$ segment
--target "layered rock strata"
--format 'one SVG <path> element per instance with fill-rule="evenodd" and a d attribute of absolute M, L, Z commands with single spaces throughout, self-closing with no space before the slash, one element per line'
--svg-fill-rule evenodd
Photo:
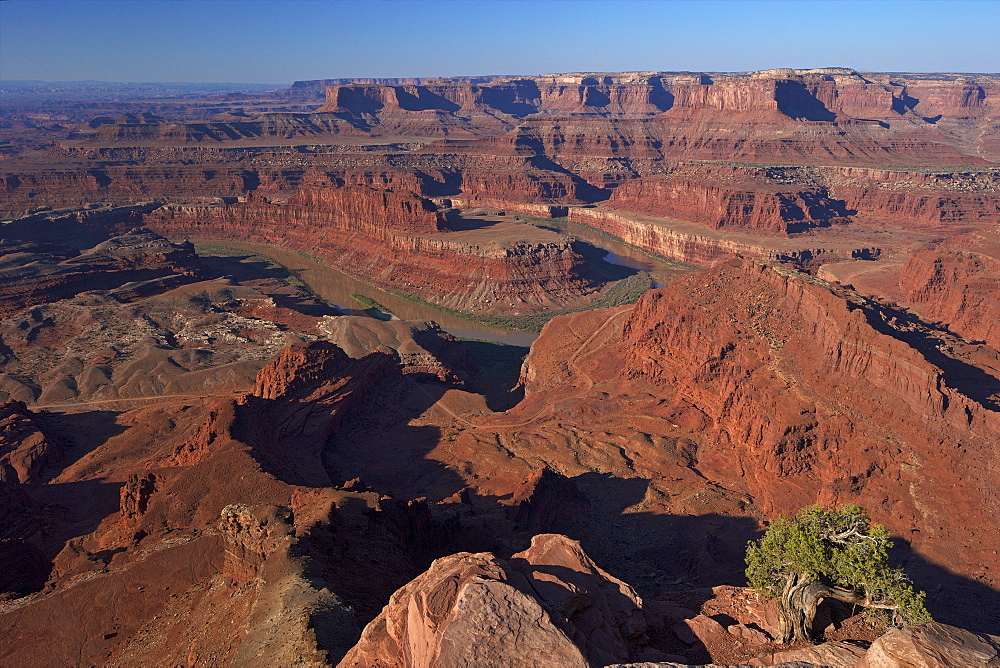
<path fill-rule="evenodd" d="M 924 229 L 949 236 L 983 228 L 1000 219 L 1000 172 L 989 170 L 966 172 L 933 172 L 882 170 L 843 167 L 824 171 L 824 180 L 838 197 L 843 199 L 847 207 L 874 220 L 886 221 L 908 229 Z"/>
<path fill-rule="evenodd" d="M 400 290 L 445 306 L 476 312 L 517 313 L 578 301 L 597 287 L 582 275 L 582 259 L 566 240 L 551 234 L 552 241 L 499 243 L 486 240 L 464 241 L 459 233 L 446 233 L 443 215 L 426 199 L 358 186 L 332 189 L 301 188 L 285 205 L 251 198 L 247 202 L 224 206 L 196 207 L 166 207 L 148 215 L 145 222 L 166 235 L 218 238 L 275 244 L 315 256 L 379 287 Z"/>
<path fill-rule="evenodd" d="M 9 238 L 0 240 L 0 275 L 5 283 L 4 302 L 0 309 L 0 317 L 9 316 L 29 306 L 61 300 L 85 291 L 117 288 L 116 296 L 124 301 L 193 281 L 201 269 L 191 244 L 174 244 L 148 230 L 139 230 L 128 234 L 116 236 L 82 252 L 65 245 L 54 246 Z"/>
<path fill-rule="evenodd" d="M 857 245 L 842 241 L 826 242 L 811 238 L 776 242 L 758 236 L 709 230 L 700 224 L 669 221 L 648 216 L 620 213 L 604 207 L 593 208 L 571 207 L 567 209 L 569 220 L 599 229 L 640 248 L 683 262 L 700 266 L 708 266 L 736 255 L 808 266 L 816 262 L 826 262 L 851 259 L 874 259 L 882 253 L 878 246 Z"/>
<path fill-rule="evenodd" d="M 1000 231 L 993 230 L 959 236 L 939 245 L 913 253 L 902 268 L 899 279 L 899 286 L 904 302 L 913 306 L 927 319 L 946 323 L 950 328 L 968 338 L 982 340 L 1000 350 L 1000 271 Z"/>
<path fill-rule="evenodd" d="M 780 186 L 760 178 L 750 170 L 713 170 L 696 180 L 679 176 L 646 177 L 628 181 L 614 190 L 607 206 L 620 210 L 701 223 L 712 229 L 731 228 L 784 235 L 812 228 L 849 223 L 851 212 L 842 201 L 834 200 L 824 188 L 799 189 Z"/>
<path fill-rule="evenodd" d="M 964 576 L 952 595 L 941 593 L 938 604 L 948 619 L 960 618 L 963 596 L 973 596 L 996 611 L 986 587 L 996 587 L 990 564 L 998 544 L 995 532 L 965 529 L 989 525 L 996 474 L 991 450 L 1000 430 L 997 408 L 1000 367 L 988 348 L 973 346 L 896 308 L 786 269 L 741 259 L 678 280 L 663 290 L 651 291 L 632 308 L 552 321 L 531 350 L 523 376 L 525 401 L 486 428 L 502 433 L 500 444 L 528 460 L 541 450 L 550 466 L 574 476 L 591 469 L 622 478 L 638 477 L 650 481 L 635 508 L 647 508 L 660 493 L 671 512 L 690 512 L 686 508 L 739 506 L 763 517 L 791 514 L 809 504 L 858 503 L 904 540 L 920 582 L 933 581 L 939 565 Z M 488 439 L 470 435 L 448 449 L 492 467 L 503 467 Z M 499 473 L 496 480 L 478 483 L 501 494 L 508 477 Z M 587 548 L 609 556 L 618 550 L 594 540 Z M 681 489 L 703 490 L 690 498 Z"/>
<path fill-rule="evenodd" d="M 653 378 L 675 388 L 674 400 L 696 406 L 708 418 L 714 443 L 698 469 L 712 468 L 721 479 L 729 479 L 728 470 L 739 471 L 727 484 L 745 486 L 766 512 L 785 512 L 815 502 L 832 504 L 858 500 L 871 508 L 873 498 L 886 500 L 872 513 L 930 558 L 966 572 L 977 571 L 993 547 L 960 533 L 951 522 L 940 522 L 945 502 L 950 517 L 969 517 L 962 524 L 978 526 L 989 511 L 986 491 L 996 471 L 988 463 L 990 444 L 1000 432 L 995 394 L 1000 390 L 1000 377 L 973 373 L 962 361 L 943 356 L 935 346 L 936 333 L 908 320 L 904 314 L 751 261 L 722 266 L 718 271 L 641 300 L 623 329 L 627 365 L 636 376 Z M 872 401 L 873 396 L 894 397 L 885 401 Z"/>

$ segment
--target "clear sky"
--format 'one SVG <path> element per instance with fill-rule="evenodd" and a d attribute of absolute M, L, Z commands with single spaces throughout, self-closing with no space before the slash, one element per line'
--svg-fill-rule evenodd
<path fill-rule="evenodd" d="M 385 77 L 645 70 L 739 71 L 785 67 L 844 66 L 866 71 L 1000 72 L 1000 0 L 655 0 L 651 1 L 557 0 L 0 0 L 0 79 L 289 83 L 293 80 L 364 76 Z"/>

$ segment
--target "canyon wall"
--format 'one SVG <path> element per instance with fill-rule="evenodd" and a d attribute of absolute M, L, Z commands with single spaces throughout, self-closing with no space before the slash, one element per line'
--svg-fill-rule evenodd
<path fill-rule="evenodd" d="M 834 200 L 822 186 L 809 187 L 775 183 L 755 170 L 712 166 L 698 170 L 703 173 L 683 173 L 635 179 L 626 182 L 615 189 L 607 203 L 609 207 L 619 210 L 701 223 L 713 229 L 730 228 L 750 230 L 767 234 L 785 235 L 811 228 L 849 223 L 851 212 L 842 201 Z"/>
<path fill-rule="evenodd" d="M 658 505 L 675 514 L 740 513 L 771 519 L 813 504 L 857 503 L 904 542 L 915 578 L 928 584 L 941 581 L 943 569 L 960 574 L 934 602 L 943 615 L 961 614 L 967 596 L 982 596 L 996 615 L 996 599 L 982 588 L 998 586 L 990 565 L 1000 537 L 984 528 L 996 512 L 994 449 L 1000 433 L 1000 369 L 993 349 L 968 343 L 902 309 L 817 280 L 786 267 L 745 259 L 724 261 L 647 293 L 634 306 L 553 319 L 533 346 L 522 373 L 526 399 L 505 417 L 488 421 L 501 435 L 501 444 L 522 458 L 543 454 L 549 466 L 572 476 L 591 471 L 623 479 L 641 478 L 649 481 L 632 498 L 637 512 Z M 715 554 L 726 554 L 729 527 L 691 569 L 708 568 Z M 488 438 L 475 442 L 485 471 L 495 464 Z M 653 564 L 638 554 L 617 573 L 641 572 Z M 449 451 L 472 457 L 472 437 Z M 615 551 L 595 539 L 587 548 L 610 556 Z M 585 523 L 578 520 L 570 527 L 581 532 Z"/>
<path fill-rule="evenodd" d="M 993 444 L 1000 435 L 1000 418 L 993 401 L 985 397 L 1000 390 L 1000 378 L 983 374 L 979 381 L 966 374 L 963 362 L 940 353 L 936 333 L 900 311 L 827 286 L 783 269 L 746 260 L 719 265 L 716 269 L 647 295 L 639 302 L 623 327 L 626 365 L 632 375 L 673 389 L 672 403 L 696 407 L 704 416 L 706 451 L 698 456 L 698 469 L 709 478 L 745 487 L 767 513 L 788 512 L 811 503 L 833 505 L 849 501 L 862 503 L 893 530 L 918 529 L 909 539 L 927 555 L 960 571 L 980 573 L 996 538 L 962 536 L 961 526 L 982 526 L 995 511 L 988 490 L 997 471 L 991 464 Z M 951 521 L 942 520 L 945 506 Z"/>
<path fill-rule="evenodd" d="M 839 167 L 824 170 L 824 179 L 836 196 L 843 199 L 848 207 L 863 215 L 914 229 L 923 229 L 947 235 L 962 234 L 1000 220 L 1000 170 L 986 169 L 966 172 L 958 171 L 915 171 L 881 170 L 857 167 Z"/>
<path fill-rule="evenodd" d="M 566 241 L 554 236 L 546 243 L 523 242 L 507 244 L 465 241 L 456 233 L 446 233 L 443 215 L 427 199 L 359 186 L 330 189 L 304 187 L 283 205 L 250 196 L 247 201 L 223 206 L 166 206 L 145 216 L 145 224 L 166 235 L 230 239 L 276 245 L 312 255 L 376 286 L 406 292 L 448 307 L 477 312 L 518 313 L 574 302 L 597 287 L 582 275 L 582 259 Z"/>
<path fill-rule="evenodd" d="M 768 243 L 766 239 L 732 235 L 722 235 L 696 224 L 676 224 L 647 217 L 617 213 L 603 208 L 569 207 L 568 213 L 569 220 L 593 227 L 618 237 L 630 244 L 675 260 L 700 266 L 707 266 L 736 255 L 798 264 L 849 259 L 872 259 L 881 253 L 877 247 L 866 246 L 810 244 L 808 240 L 797 240 L 778 246 Z"/>
<path fill-rule="evenodd" d="M 145 205 L 41 212 L 0 225 L 0 475 L 0 560 L 13 566 L 0 576 L 0 663 L 263 665 L 465 660 L 536 661 L 554 646 L 565 662 L 669 661 L 741 663 L 766 647 L 773 617 L 736 586 L 743 577 L 746 544 L 767 522 L 811 504 L 859 503 L 892 532 L 898 555 L 940 619 L 992 631 L 999 607 L 996 444 L 1000 439 L 998 160 L 995 75 L 868 75 L 833 68 L 734 74 L 630 72 L 479 78 L 301 82 L 286 99 L 328 99 L 317 113 L 246 113 L 243 98 L 187 123 L 181 111 L 102 116 L 76 127 L 18 127 L 1 149 L 2 212 L 153 199 Z M 511 218 L 462 214 L 450 207 L 490 207 L 532 217 L 566 217 L 702 270 L 672 271 L 633 306 L 585 310 L 550 320 L 520 368 L 522 350 L 454 339 L 435 326 L 340 315 L 305 290 L 237 258 L 196 259 L 191 244 L 170 242 L 154 233 L 270 244 L 318 258 L 374 285 L 475 313 L 518 314 L 589 304 L 600 286 L 570 239 Z M 793 270 L 860 257 L 882 299 Z"/>
<path fill-rule="evenodd" d="M 622 73 L 615 75 L 556 75 L 502 79 L 473 83 L 460 81 L 369 83 L 354 82 L 328 86 L 326 104 L 316 112 L 373 118 L 402 111 L 439 111 L 471 116 L 486 113 L 520 118 L 530 114 L 640 117 L 669 112 L 675 118 L 702 111 L 758 114 L 758 119 L 772 116 L 807 121 L 832 121 L 884 119 L 911 116 L 911 120 L 922 120 L 937 115 L 960 118 L 992 104 L 991 89 L 975 82 L 925 81 L 902 85 L 883 75 L 864 75 L 845 68 L 829 68 L 825 71 L 781 69 L 757 72 L 750 75 L 722 74 Z M 914 112 L 918 105 L 923 116 Z"/>
<path fill-rule="evenodd" d="M 1000 350 L 1000 239 L 1000 231 L 995 229 L 987 231 L 958 236 L 942 244 L 915 252 L 907 260 L 900 273 L 899 284 L 904 302 L 913 307 L 927 319 L 946 323 L 949 328 L 967 338 L 982 340 Z"/>

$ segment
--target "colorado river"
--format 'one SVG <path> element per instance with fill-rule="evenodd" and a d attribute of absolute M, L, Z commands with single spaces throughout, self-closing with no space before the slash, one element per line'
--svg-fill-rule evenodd
<path fill-rule="evenodd" d="M 430 320 L 437 322 L 441 327 L 457 337 L 489 340 L 517 346 L 530 346 L 538 334 L 505 330 L 478 324 L 402 298 L 374 287 L 362 281 L 353 278 L 335 268 L 289 250 L 271 246 L 237 241 L 206 238 L 192 238 L 191 242 L 247 251 L 273 260 L 287 269 L 304 283 L 317 296 L 347 314 L 364 315 L 363 307 L 350 295 L 359 294 L 369 298 L 380 304 L 400 319 L 421 321 Z"/>
<path fill-rule="evenodd" d="M 557 230 L 561 233 L 607 251 L 607 255 L 603 257 L 604 262 L 647 272 L 652 277 L 655 287 L 660 288 L 690 270 L 682 265 L 660 260 L 643 251 L 604 235 L 590 227 L 578 223 L 546 220 L 543 224 Z"/>
<path fill-rule="evenodd" d="M 444 329 L 457 337 L 488 340 L 518 346 L 530 346 L 538 334 L 500 329 L 469 321 L 405 299 L 372 286 L 348 275 L 331 266 L 292 251 L 278 247 L 237 241 L 208 238 L 195 238 L 192 242 L 245 251 L 268 258 L 283 266 L 306 285 L 317 296 L 347 314 L 364 315 L 364 309 L 350 295 L 355 294 L 363 295 L 382 305 L 393 314 L 403 320 L 435 321 Z M 552 226 L 567 234 L 609 252 L 604 258 L 605 262 L 648 272 L 658 286 L 664 284 L 680 273 L 676 268 L 579 225 L 553 222 Z"/>

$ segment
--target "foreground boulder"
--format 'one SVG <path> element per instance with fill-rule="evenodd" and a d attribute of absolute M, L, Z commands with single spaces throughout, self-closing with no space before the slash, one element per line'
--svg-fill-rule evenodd
<path fill-rule="evenodd" d="M 59 452 L 52 439 L 44 432 L 39 424 L 37 415 L 26 407 L 25 403 L 17 400 L 0 403 L 0 481 L 12 484 L 34 482 L 45 464 L 59 457 Z"/>
<path fill-rule="evenodd" d="M 687 648 L 683 656 L 668 653 L 664 640 L 665 620 L 649 622 L 657 617 L 655 601 L 646 606 L 630 586 L 602 570 L 584 553 L 579 543 L 557 533 L 534 535 L 530 548 L 505 560 L 488 553 L 459 553 L 435 560 L 430 569 L 394 593 L 382 612 L 364 628 L 361 638 L 338 665 L 342 667 L 418 668 L 551 666 L 555 667 L 674 668 L 703 664 L 699 657 L 711 655 L 716 661 L 756 666 L 872 668 L 1000 667 L 1000 638 L 938 623 L 893 629 L 871 643 L 861 640 L 837 640 L 811 647 L 783 648 L 768 642 L 732 645 L 733 629 L 755 629 L 742 623 L 723 628 L 727 614 L 713 616 L 690 611 L 680 616 L 689 627 L 694 622 L 690 642 L 677 635 Z M 717 634 L 698 635 L 698 630 L 709 623 L 719 626 Z"/>
<path fill-rule="evenodd" d="M 345 657 L 339 666 L 392 666 L 422 668 L 433 666 L 497 666 L 524 665 L 547 655 L 557 665 L 581 667 L 588 665 L 581 652 L 556 625 L 537 599 L 525 593 L 530 587 L 524 578 L 488 553 L 462 553 L 436 560 L 428 571 L 395 593 L 382 613 L 365 628 L 360 641 Z"/>
<path fill-rule="evenodd" d="M 828 642 L 815 646 L 767 654 L 740 665 L 784 667 L 788 668 L 993 668 L 1000 665 L 1000 636 L 973 633 L 959 628 L 939 623 L 929 623 L 890 630 L 879 638 L 865 651 L 860 643 L 845 641 Z M 686 663 L 647 663 L 614 664 L 606 668 L 689 668 Z M 700 668 L 725 668 L 718 664 L 711 664 Z"/>
<path fill-rule="evenodd" d="M 505 561 L 487 553 L 460 553 L 436 560 L 429 570 L 396 592 L 380 615 L 366 627 L 359 642 L 339 666 L 376 666 L 438 667 L 455 666 L 500 667 L 529 665 L 578 666 L 601 665 L 629 658 L 631 646 L 640 640 L 646 629 L 641 612 L 641 601 L 632 588 L 599 569 L 574 541 L 559 535 L 545 534 L 534 537 L 530 548 Z"/>
<path fill-rule="evenodd" d="M 923 668 L 941 668 L 959 666 L 971 668 L 1000 666 L 1000 635 L 978 634 L 938 622 L 892 630 L 876 640 L 866 654 L 856 664 L 857 668 L 893 668 L 901 666 L 919 666 Z"/>

